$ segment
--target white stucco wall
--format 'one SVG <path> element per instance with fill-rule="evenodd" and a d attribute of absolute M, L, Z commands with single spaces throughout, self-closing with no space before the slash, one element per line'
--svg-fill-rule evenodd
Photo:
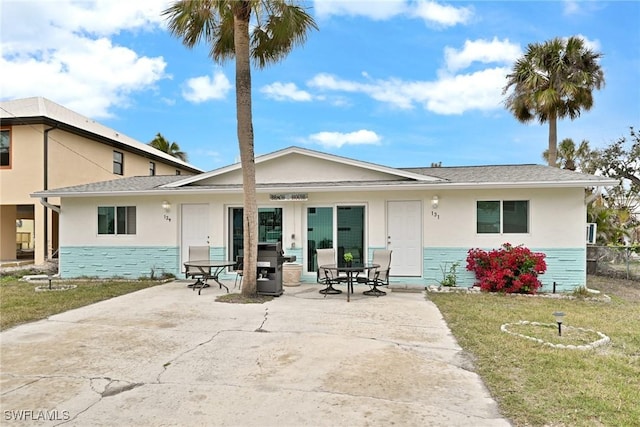
<path fill-rule="evenodd" d="M 545 190 L 494 190 L 437 192 L 440 200 L 437 210 L 431 208 L 431 197 L 437 193 L 430 191 L 419 191 L 392 193 L 369 192 L 311 193 L 307 202 L 269 202 L 267 194 L 259 194 L 259 207 L 283 207 L 283 245 L 288 248 L 294 240 L 299 248 L 306 241 L 306 207 L 333 206 L 344 204 L 365 206 L 368 232 L 366 244 L 372 247 L 385 247 L 387 233 L 386 202 L 392 200 L 402 201 L 419 200 L 423 205 L 423 245 L 438 247 L 496 247 L 507 241 L 513 244 L 522 244 L 532 247 L 575 247 L 584 244 L 585 207 L 583 201 L 583 189 L 555 189 Z M 215 246 L 227 246 L 228 207 L 242 207 L 241 195 L 210 196 L 141 197 L 65 198 L 62 207 L 60 244 L 76 246 L 89 245 L 177 245 L 180 240 L 180 204 L 185 203 L 205 203 L 210 204 L 211 244 Z M 528 200 L 530 209 L 529 234 L 476 234 L 476 204 L 477 200 Z M 130 236 L 106 236 L 97 234 L 97 206 L 126 206 L 137 205 L 137 234 Z M 165 220 L 161 205 L 163 200 L 169 200 L 172 206 L 169 216 L 171 221 Z"/>

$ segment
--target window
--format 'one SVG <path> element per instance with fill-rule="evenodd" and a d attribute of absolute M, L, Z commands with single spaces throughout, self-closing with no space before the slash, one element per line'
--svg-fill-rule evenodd
<path fill-rule="evenodd" d="M 176 174 L 175 172 L 176 175 L 181 175 L 181 171 L 180 170 L 176 170 Z"/>
<path fill-rule="evenodd" d="M 481 234 L 500 233 L 528 233 L 528 222 L 529 214 L 528 201 L 477 201 L 477 233 Z"/>
<path fill-rule="evenodd" d="M 9 129 L 0 129 L 0 167 L 5 168 L 9 168 L 11 165 L 11 133 Z"/>
<path fill-rule="evenodd" d="M 155 176 L 156 174 L 156 167 L 155 162 L 149 162 L 149 175 L 151 176 Z"/>
<path fill-rule="evenodd" d="M 119 175 L 123 175 L 123 153 L 114 150 L 113 155 L 113 173 Z"/>
<path fill-rule="evenodd" d="M 115 235 L 136 234 L 136 206 L 120 206 L 116 207 L 110 206 L 106 207 L 102 206 L 98 208 L 98 235 Z"/>

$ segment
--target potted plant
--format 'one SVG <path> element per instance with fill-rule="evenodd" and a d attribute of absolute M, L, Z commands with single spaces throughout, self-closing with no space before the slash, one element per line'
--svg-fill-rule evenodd
<path fill-rule="evenodd" d="M 349 267 L 352 265 L 353 257 L 352 253 L 351 252 L 347 252 L 345 253 L 344 253 L 343 257 L 347 267 Z"/>

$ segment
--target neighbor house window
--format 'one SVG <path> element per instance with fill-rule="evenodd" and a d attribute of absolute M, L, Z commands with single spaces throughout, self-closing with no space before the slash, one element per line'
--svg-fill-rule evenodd
<path fill-rule="evenodd" d="M 174 171 L 177 172 L 174 174 L 178 175 L 181 175 L 181 171 L 179 170 Z"/>
<path fill-rule="evenodd" d="M 483 234 L 500 233 L 528 233 L 529 205 L 529 201 L 521 201 L 507 200 L 501 201 L 477 201 L 477 233 Z"/>
<path fill-rule="evenodd" d="M 123 175 L 123 153 L 114 150 L 113 155 L 113 173 L 119 175 Z"/>
<path fill-rule="evenodd" d="M 136 234 L 136 206 L 119 206 L 115 207 L 111 206 L 102 206 L 98 208 L 98 235 L 117 235 Z"/>
<path fill-rule="evenodd" d="M 155 176 L 156 174 L 156 166 L 155 162 L 149 162 L 149 175 L 151 176 Z"/>
<path fill-rule="evenodd" d="M 11 167 L 11 133 L 9 129 L 0 129 L 0 167 L 7 168 Z"/>

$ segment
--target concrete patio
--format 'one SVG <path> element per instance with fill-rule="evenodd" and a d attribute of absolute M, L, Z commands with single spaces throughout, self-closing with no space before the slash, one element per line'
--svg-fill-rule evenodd
<path fill-rule="evenodd" d="M 0 334 L 1 355 L 0 394 L 3 425 L 128 426 L 371 426 L 509 426 L 509 422 L 500 416 L 496 404 L 451 334 L 435 305 L 425 299 L 424 293 L 391 292 L 380 298 L 364 296 L 360 287 L 347 304 L 346 294 L 322 296 L 315 285 L 286 287 L 284 295 L 264 304 L 225 304 L 214 300 L 225 291 L 211 286 L 199 295 L 186 287 L 187 282 L 178 280 L 10 329 Z"/>

